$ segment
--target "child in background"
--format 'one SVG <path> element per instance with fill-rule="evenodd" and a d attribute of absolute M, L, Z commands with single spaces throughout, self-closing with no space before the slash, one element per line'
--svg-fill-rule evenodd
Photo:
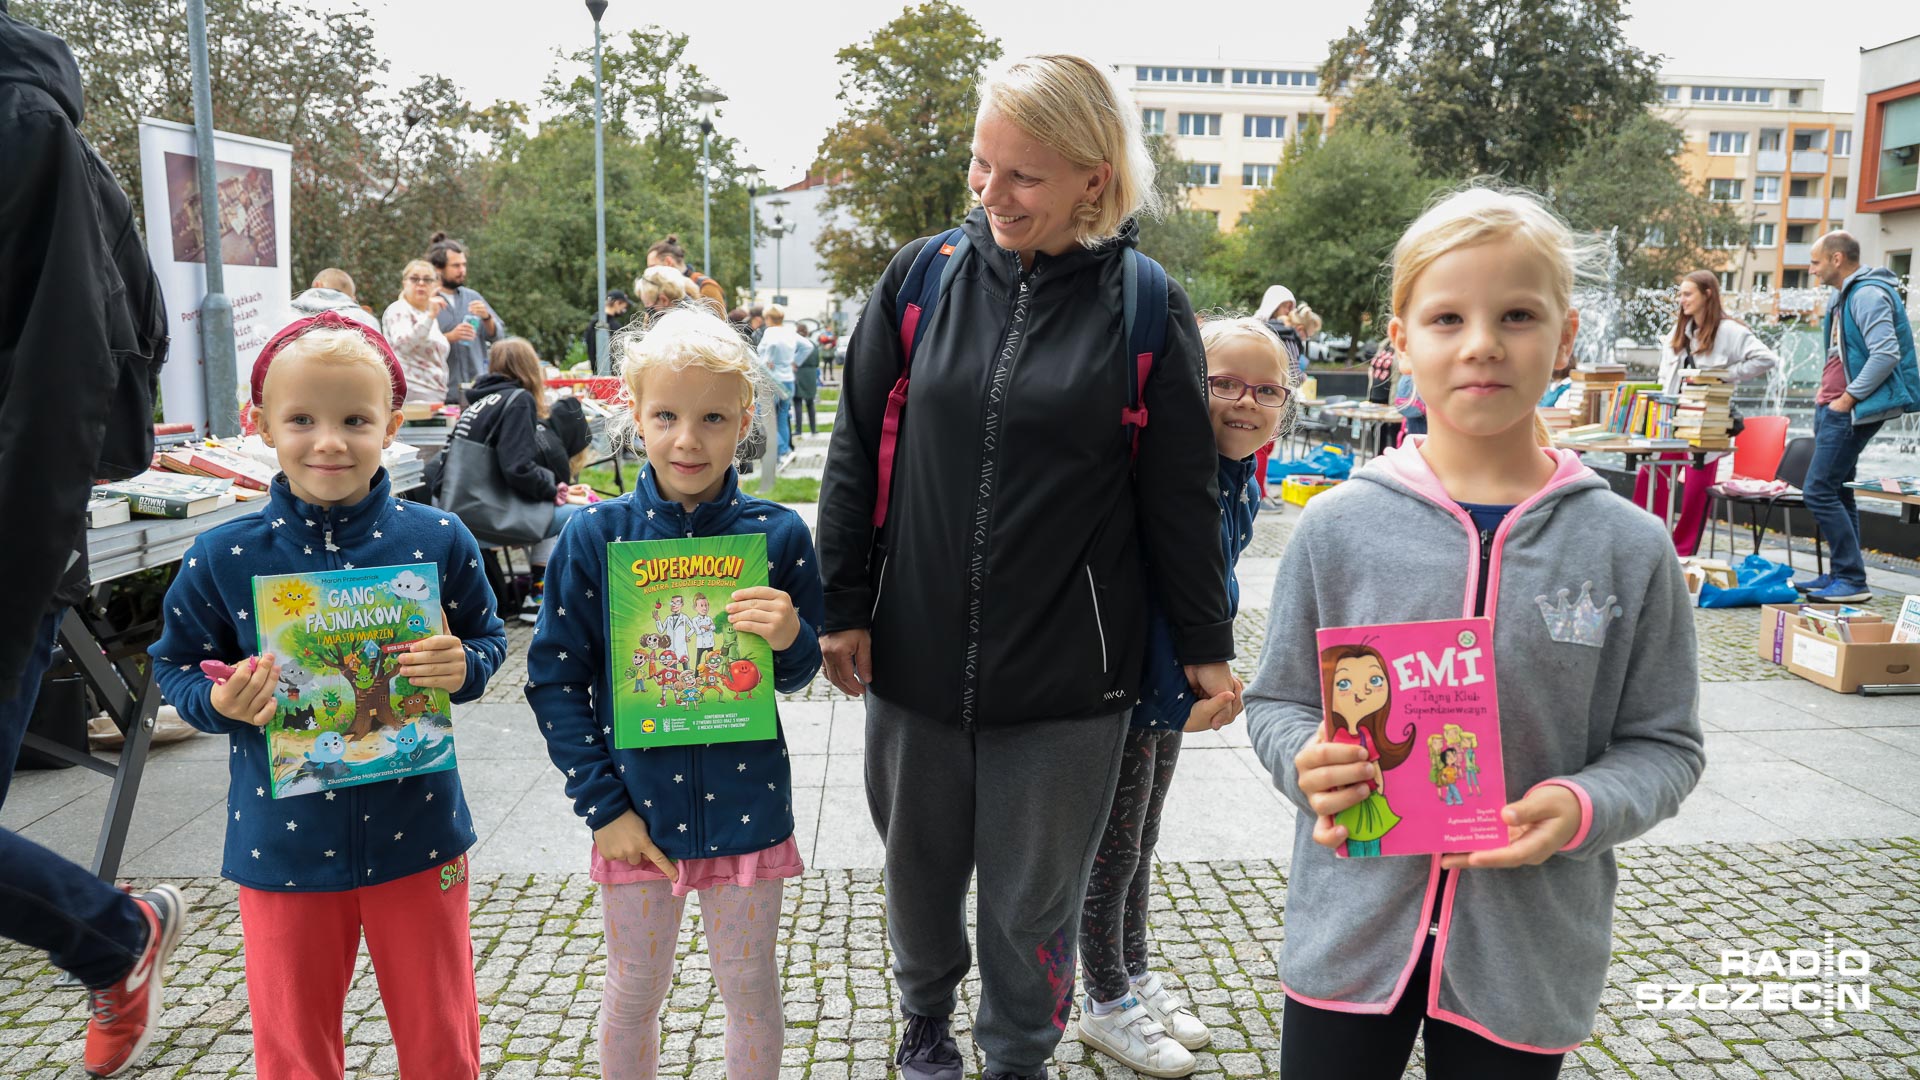
<path fill-rule="evenodd" d="M 1394 251 L 1391 332 L 1398 352 L 1410 363 L 1430 420 L 1430 434 L 1389 452 L 1307 506 L 1288 544 L 1276 584 L 1263 660 L 1248 694 L 1250 736 L 1278 786 L 1299 808 L 1288 887 L 1282 1077 L 1398 1078 L 1424 1028 L 1426 1075 L 1435 1079 L 1556 1077 L 1565 1054 L 1590 1034 L 1606 979 L 1616 875 L 1613 848 L 1674 814 L 1704 768 L 1691 602 L 1661 525 L 1611 490 L 1573 454 L 1548 448 L 1533 412 L 1558 360 L 1570 353 L 1579 322 L 1570 297 L 1585 252 L 1568 228 L 1533 196 L 1472 187 L 1444 199 L 1412 224 Z M 1347 832 L 1334 818 L 1369 795 L 1382 779 L 1361 748 L 1325 741 L 1315 629 L 1478 616 L 1492 620 L 1507 790 L 1523 793 L 1502 811 L 1511 842 L 1498 850 L 1420 858 L 1336 859 Z M 1457 781 L 1458 751 L 1442 743 L 1435 779 L 1444 792 Z M 1390 558 L 1362 558 L 1384 537 L 1393 542 Z"/>
<path fill-rule="evenodd" d="M 479 1038 L 464 852 L 477 840 L 457 772 L 450 770 L 281 799 L 268 798 L 270 753 L 262 728 L 275 716 L 280 665 L 258 649 L 252 580 L 256 576 L 431 562 L 439 567 L 447 631 L 412 643 L 398 672 L 415 686 L 448 690 L 455 703 L 478 699 L 507 650 L 475 539 L 457 519 L 431 506 L 394 498 L 380 455 L 401 427 L 406 378 L 386 342 L 373 330 L 330 310 L 287 326 L 263 347 L 252 371 L 252 421 L 281 464 L 265 509 L 208 530 L 190 548 L 166 597 L 164 632 L 149 650 L 165 697 L 193 727 L 231 737 L 223 876 L 237 883 L 257 1072 L 263 1077 L 340 1076 L 344 1070 L 343 1010 L 363 932 L 375 966 L 400 1069 L 406 1076 L 471 1080 L 479 1074 Z M 202 673 L 205 660 L 236 668 L 220 682 Z"/>
<path fill-rule="evenodd" d="M 648 459 L 632 493 L 591 506 L 568 526 L 549 566 L 548 596 L 531 646 L 526 694 L 577 811 L 593 832 L 592 877 L 602 884 L 608 963 L 599 1033 L 602 1074 L 610 1080 L 655 1077 L 660 1053 L 660 1009 L 672 985 L 675 944 L 687 893 L 698 892 L 712 966 L 726 1010 L 726 1075 L 734 1080 L 772 1079 L 780 1069 L 783 1034 L 776 938 L 784 880 L 804 872 L 793 832 L 790 774 L 783 735 L 772 740 L 636 750 L 614 748 L 605 589 L 608 542 L 764 533 L 773 586 L 738 590 L 725 610 L 734 629 L 763 636 L 774 649 L 775 688 L 790 693 L 807 686 L 821 665 L 816 628 L 824 613 L 822 588 L 808 525 L 790 509 L 739 491 L 734 456 L 754 417 L 756 397 L 769 392 L 764 368 L 739 335 L 697 301 L 672 309 L 645 330 L 627 327 L 611 345 L 631 402 L 631 422 Z M 679 667 L 684 648 L 665 662 Z"/>
<path fill-rule="evenodd" d="M 1153 874 L 1152 858 L 1164 805 L 1185 731 L 1211 731 L 1233 721 L 1234 694 L 1224 692 L 1211 699 L 1197 701 L 1174 651 L 1171 630 L 1157 608 L 1150 615 L 1141 700 L 1134 706 L 1117 788 L 1086 893 L 1079 942 L 1087 996 L 1081 1003 L 1078 1038 L 1146 1076 L 1173 1077 L 1188 1075 L 1196 1065 L 1192 1052 L 1209 1044 L 1209 1030 L 1150 968 L 1147 913 Z M 1280 435 L 1291 412 L 1295 371 L 1279 338 L 1258 319 L 1212 319 L 1202 323 L 1201 336 L 1206 351 L 1210 412 L 1219 455 L 1218 473 L 1228 588 L 1236 611 L 1239 597 L 1233 566 L 1252 539 L 1252 524 L 1260 502 L 1254 475 L 1256 451 Z"/>

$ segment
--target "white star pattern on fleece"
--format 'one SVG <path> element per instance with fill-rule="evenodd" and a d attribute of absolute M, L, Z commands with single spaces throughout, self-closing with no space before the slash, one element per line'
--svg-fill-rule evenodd
<path fill-rule="evenodd" d="M 413 557 L 416 559 L 420 559 L 424 557 L 422 550 L 416 549 L 413 553 Z"/>
<path fill-rule="evenodd" d="M 286 827 L 288 831 L 297 831 L 297 822 L 293 820 L 286 821 Z"/>
<path fill-rule="evenodd" d="M 379 530 L 375 530 L 372 534 L 373 538 L 378 539 L 383 537 L 383 533 Z"/>
<path fill-rule="evenodd" d="M 243 548 L 239 545 L 234 545 L 231 549 L 231 554 L 235 555 L 239 555 L 243 553 Z"/>
<path fill-rule="evenodd" d="M 250 850 L 251 857 L 257 860 L 260 858 L 260 850 L 256 848 Z"/>
<path fill-rule="evenodd" d="M 236 612 L 238 618 L 243 621 L 248 619 L 249 615 L 248 611 L 244 609 L 241 609 Z"/>
<path fill-rule="evenodd" d="M 741 821 L 743 824 L 747 824 L 751 822 L 750 815 L 743 814 L 741 817 Z"/>
<path fill-rule="evenodd" d="M 326 801 L 335 801 L 336 793 L 332 791 L 325 792 Z"/>
<path fill-rule="evenodd" d="M 684 833 L 688 831 L 688 827 L 686 823 L 680 823 L 678 826 L 678 832 Z"/>
<path fill-rule="evenodd" d="M 330 858 L 334 857 L 336 853 L 333 849 L 329 849 L 323 852 L 324 857 Z"/>

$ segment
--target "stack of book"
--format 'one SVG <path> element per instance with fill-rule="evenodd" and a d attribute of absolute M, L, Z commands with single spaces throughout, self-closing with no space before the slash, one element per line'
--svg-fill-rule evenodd
<path fill-rule="evenodd" d="M 128 480 L 105 483 L 97 486 L 94 493 L 121 497 L 127 500 L 133 514 L 171 518 L 185 518 L 207 513 L 236 501 L 232 480 L 183 475 L 150 469 Z"/>
<path fill-rule="evenodd" d="M 128 521 L 130 516 L 130 508 L 128 500 L 123 496 L 108 493 L 96 488 L 90 497 L 86 510 L 88 529 L 96 529 Z"/>
<path fill-rule="evenodd" d="M 1683 378 L 1674 415 L 1672 433 L 1674 437 L 1686 439 L 1692 447 L 1707 449 L 1731 449 L 1733 445 L 1731 431 L 1731 407 L 1732 387 L 1718 372 L 1696 371 Z"/>
<path fill-rule="evenodd" d="M 1536 410 L 1551 439 L 1557 441 L 1574 427 L 1576 409 L 1556 407 L 1544 407 Z"/>
<path fill-rule="evenodd" d="M 266 497 L 276 472 L 274 468 L 236 449 L 213 440 L 162 451 L 156 456 L 156 465 L 163 470 L 187 475 L 229 480 L 233 482 L 233 493 L 241 502 Z"/>
<path fill-rule="evenodd" d="M 1852 620 L 1862 618 L 1878 623 L 1880 617 L 1863 609 L 1843 606 L 1836 610 L 1825 610 L 1816 607 L 1803 605 L 1797 610 L 1804 627 L 1814 633 L 1834 641 L 1852 643 L 1854 638 L 1851 628 Z"/>
<path fill-rule="evenodd" d="M 1626 367 L 1618 364 L 1603 364 L 1574 369 L 1570 374 L 1571 384 L 1563 399 L 1573 411 L 1576 424 L 1590 424 L 1604 421 L 1609 414 L 1616 389 L 1625 380 Z"/>

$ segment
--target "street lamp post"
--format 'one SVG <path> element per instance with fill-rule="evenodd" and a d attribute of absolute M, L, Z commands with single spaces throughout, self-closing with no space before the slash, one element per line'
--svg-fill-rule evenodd
<path fill-rule="evenodd" d="M 601 19 L 608 6 L 607 0 L 586 0 L 586 5 L 594 21 L 594 121 L 596 245 L 597 263 L 597 291 L 594 301 L 595 318 L 594 327 L 595 341 L 594 374 L 605 374 L 610 370 L 609 331 L 605 312 L 607 291 L 606 272 L 604 165 L 602 123 L 603 103 L 602 94 Z"/>
<path fill-rule="evenodd" d="M 775 209 L 774 225 L 767 230 L 769 235 L 776 240 L 776 285 L 774 303 L 784 303 L 783 290 L 783 277 L 782 238 L 793 231 L 792 227 L 784 222 L 782 211 L 789 204 L 789 200 L 776 198 L 769 200 L 769 205 Z"/>
<path fill-rule="evenodd" d="M 200 314 L 200 328 L 203 351 L 203 386 L 206 402 L 206 433 L 220 438 L 238 435 L 236 357 L 231 300 L 225 295 L 218 190 L 215 167 L 210 70 L 204 0 L 188 0 L 187 8 L 190 43 L 197 174 L 203 236 L 206 292 Z"/>
<path fill-rule="evenodd" d="M 711 106 L 728 100 L 725 95 L 708 87 L 693 92 L 692 99 L 703 105 L 703 115 L 700 123 L 701 137 L 701 165 L 703 196 L 703 226 L 702 273 L 711 277 L 710 253 L 711 247 L 710 197 L 711 173 L 709 153 L 709 140 L 713 127 L 711 116 Z"/>
<path fill-rule="evenodd" d="M 750 165 L 743 170 L 747 181 L 748 205 L 748 222 L 747 247 L 748 271 L 747 292 L 750 298 L 757 301 L 757 288 L 754 271 L 755 251 L 757 240 L 755 229 L 755 199 L 758 192 L 758 180 L 762 171 L 756 166 Z"/>

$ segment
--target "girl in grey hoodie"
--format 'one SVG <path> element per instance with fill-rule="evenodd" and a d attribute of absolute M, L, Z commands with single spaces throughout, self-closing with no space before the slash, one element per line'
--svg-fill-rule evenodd
<path fill-rule="evenodd" d="M 1261 666 L 1247 693 L 1250 736 L 1279 788 L 1299 807 L 1285 918 L 1282 1077 L 1399 1077 L 1423 1028 L 1429 1077 L 1551 1077 L 1590 1031 L 1605 981 L 1616 878 L 1613 848 L 1675 813 L 1704 768 L 1692 612 L 1674 553 L 1658 522 L 1615 494 L 1573 454 L 1549 450 L 1533 409 L 1578 329 L 1570 298 L 1580 251 L 1566 227 L 1531 196 L 1473 187 L 1446 198 L 1412 225 L 1395 250 L 1391 338 L 1410 363 L 1432 426 L 1309 505 L 1290 541 L 1277 582 Z M 1362 748 L 1324 742 L 1315 628 L 1476 616 L 1492 618 L 1506 788 L 1520 796 L 1504 809 L 1510 845 L 1466 856 L 1335 859 L 1346 832 L 1333 817 L 1366 797 L 1381 780 Z"/>

